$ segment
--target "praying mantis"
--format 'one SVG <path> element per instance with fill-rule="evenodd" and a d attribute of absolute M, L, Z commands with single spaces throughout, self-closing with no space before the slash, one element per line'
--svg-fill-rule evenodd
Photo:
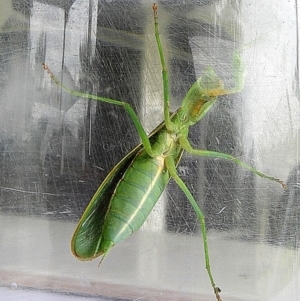
<path fill-rule="evenodd" d="M 71 250 L 75 257 L 81 260 L 92 260 L 102 255 L 101 263 L 113 246 L 123 241 L 142 226 L 170 180 L 171 177 L 184 193 L 194 210 L 199 221 L 202 234 L 205 259 L 205 264 L 210 282 L 217 300 L 221 301 L 220 293 L 221 291 L 215 283 L 211 269 L 204 214 L 186 185 L 179 176 L 176 169 L 184 151 L 194 155 L 206 157 L 218 158 L 231 161 L 263 178 L 278 182 L 285 188 L 285 184 L 279 179 L 263 174 L 237 158 L 227 154 L 213 151 L 197 149 L 192 146 L 188 139 L 189 127 L 195 124 L 203 118 L 213 106 L 219 96 L 237 93 L 243 89 L 245 77 L 245 67 L 238 53 L 234 53 L 234 78 L 235 84 L 233 88 L 227 89 L 212 68 L 207 68 L 205 72 L 192 86 L 187 93 L 181 105 L 175 112 L 171 113 L 170 108 L 169 78 L 158 28 L 157 4 L 153 4 L 154 30 L 162 70 L 164 122 L 159 125 L 148 135 L 144 129 L 136 113 L 128 103 L 120 101 L 71 90 L 62 84 L 52 73 L 47 65 L 43 64 L 44 69 L 48 72 L 53 81 L 63 89 L 73 95 L 123 107 L 130 116 L 142 142 L 130 152 L 111 170 L 94 195 L 84 212 L 74 232 L 71 243 Z"/>

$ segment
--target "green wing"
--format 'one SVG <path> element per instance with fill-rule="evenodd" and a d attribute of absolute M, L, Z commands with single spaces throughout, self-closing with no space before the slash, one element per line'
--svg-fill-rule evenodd
<path fill-rule="evenodd" d="M 143 145 L 141 143 L 129 153 L 113 168 L 97 190 L 84 212 L 77 226 L 72 238 L 71 245 L 71 250 L 75 257 L 81 260 L 91 260 L 102 254 L 96 251 L 99 249 L 104 222 L 107 212 L 109 209 L 111 198 L 115 189 L 123 175 L 139 152 L 143 150 Z M 164 121 L 149 135 L 152 141 L 155 141 L 156 137 L 164 126 Z M 176 159 L 176 166 L 180 159 L 182 152 Z"/>
<path fill-rule="evenodd" d="M 122 159 L 111 171 L 97 190 L 84 212 L 77 226 L 72 238 L 71 245 L 71 250 L 74 256 L 82 260 L 90 260 L 99 255 L 95 255 L 95 250 L 101 238 L 102 230 L 105 218 L 110 202 L 111 197 L 118 183 L 136 155 L 144 146 L 140 144 Z"/>

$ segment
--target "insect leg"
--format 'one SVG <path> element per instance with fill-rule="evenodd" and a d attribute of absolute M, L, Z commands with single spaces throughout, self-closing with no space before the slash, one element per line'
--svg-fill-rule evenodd
<path fill-rule="evenodd" d="M 235 87 L 231 90 L 233 94 L 234 93 L 239 92 L 244 88 L 245 82 L 245 78 L 247 73 L 244 62 L 243 61 L 238 50 L 235 50 L 233 54 L 233 62 L 234 70 Z"/>
<path fill-rule="evenodd" d="M 163 84 L 164 104 L 164 118 L 166 126 L 167 129 L 172 131 L 174 127 L 174 125 L 170 118 L 170 99 L 169 84 L 169 80 L 168 73 L 165 61 L 162 47 L 159 33 L 158 24 L 157 9 L 157 5 L 155 2 L 152 7 L 154 15 L 154 19 L 155 35 L 157 45 L 161 63 L 162 71 Z"/>
<path fill-rule="evenodd" d="M 230 89 L 226 89 L 221 85 L 212 89 L 207 89 L 205 93 L 207 96 L 214 97 L 225 95 L 234 94 L 239 92 L 243 90 L 245 84 L 246 70 L 245 66 L 241 57 L 238 50 L 235 50 L 233 56 L 233 66 L 234 70 L 233 75 L 235 86 L 234 87 Z M 209 71 L 207 74 L 209 75 Z"/>
<path fill-rule="evenodd" d="M 222 301 L 219 294 L 221 290 L 216 286 L 212 275 L 210 264 L 208 245 L 207 238 L 205 222 L 205 217 L 203 213 L 194 198 L 185 184 L 178 175 L 175 164 L 174 163 L 174 159 L 171 157 L 167 157 L 165 160 L 166 166 L 171 176 L 182 190 L 190 202 L 199 220 L 203 239 L 205 258 L 206 267 L 211 284 L 214 290 L 214 292 L 218 301 Z"/>
<path fill-rule="evenodd" d="M 122 106 L 126 111 L 129 115 L 133 122 L 136 128 L 136 129 L 140 136 L 145 149 L 149 155 L 149 156 L 154 157 L 158 155 L 153 152 L 151 144 L 147 135 L 137 115 L 131 106 L 127 103 L 122 101 L 101 97 L 94 95 L 80 92 L 70 89 L 61 83 L 53 74 L 49 68 L 47 64 L 43 63 L 42 65 L 45 70 L 50 76 L 53 81 L 64 90 L 70 94 L 79 97 L 91 99 L 98 101 L 107 103 L 115 105 Z"/>
<path fill-rule="evenodd" d="M 195 149 L 190 145 L 190 143 L 187 138 L 182 136 L 179 139 L 180 144 L 183 149 L 192 154 L 200 156 L 208 157 L 219 158 L 231 161 L 244 168 L 247 169 L 253 173 L 254 173 L 263 178 L 265 178 L 269 180 L 275 181 L 282 185 L 285 190 L 286 188 L 286 184 L 281 180 L 271 176 L 265 175 L 249 165 L 235 157 L 231 155 L 219 152 L 205 150 Z"/>

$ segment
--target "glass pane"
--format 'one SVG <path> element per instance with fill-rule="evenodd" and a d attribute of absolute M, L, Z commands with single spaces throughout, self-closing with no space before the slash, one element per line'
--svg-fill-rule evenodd
<path fill-rule="evenodd" d="M 215 300 L 205 266 L 202 238 L 198 220 L 185 195 L 172 180 L 143 226 L 125 241 L 115 246 L 98 268 L 100 258 L 93 261 L 78 261 L 70 252 L 70 241 L 77 222 L 95 192 L 112 168 L 139 143 L 140 139 L 131 119 L 122 107 L 70 95 L 53 82 L 41 65 L 45 61 L 55 76 L 68 88 L 129 103 L 137 113 L 148 134 L 163 120 L 163 91 L 161 66 L 155 40 L 152 6 L 151 1 L 12 0 L 0 2 L 0 182 L 0 284 L 6 297 L 24 299 L 33 288 L 37 294 L 48 291 L 65 294 L 72 299 L 94 297 L 128 300 Z M 297 2 L 281 1 L 233 1 L 200 0 L 196 1 L 159 1 L 158 6 L 159 31 L 169 74 L 171 111 L 178 109 L 191 85 L 211 66 L 227 88 L 234 86 L 234 51 L 238 49 L 247 69 L 244 89 L 239 93 L 219 98 L 213 109 L 198 123 L 190 128 L 189 139 L 195 148 L 224 152 L 235 156 L 264 173 L 282 179 L 287 185 L 286 191 L 277 183 L 263 179 L 228 161 L 184 154 L 177 171 L 205 214 L 212 271 L 223 300 L 296 300 L 298 295 L 300 214 L 299 181 L 298 23 Z"/>

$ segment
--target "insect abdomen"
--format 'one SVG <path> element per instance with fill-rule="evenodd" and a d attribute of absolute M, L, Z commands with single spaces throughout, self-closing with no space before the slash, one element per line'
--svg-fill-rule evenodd
<path fill-rule="evenodd" d="M 145 152 L 141 152 L 134 160 L 118 184 L 111 199 L 109 208 L 105 218 L 101 240 L 100 249 L 103 253 L 107 253 L 111 247 L 125 239 L 141 227 L 144 222 L 156 203 L 166 186 L 169 180 L 169 174 L 164 168 L 164 156 L 159 156 L 155 158 L 150 158 Z"/>

